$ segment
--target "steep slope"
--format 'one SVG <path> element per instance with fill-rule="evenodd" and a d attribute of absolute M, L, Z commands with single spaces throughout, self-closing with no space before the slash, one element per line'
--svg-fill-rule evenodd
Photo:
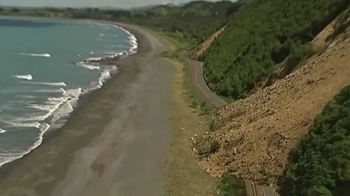
<path fill-rule="evenodd" d="M 273 85 L 258 91 L 245 99 L 239 100 L 219 110 L 216 115 L 214 123 L 212 127 L 223 126 L 219 129 L 206 135 L 203 139 L 213 144 L 216 147 L 208 157 L 204 158 L 200 161 L 200 166 L 205 169 L 214 176 L 219 176 L 228 171 L 233 171 L 245 178 L 260 182 L 276 184 L 286 165 L 289 152 L 295 145 L 301 135 L 306 133 L 316 115 L 320 113 L 327 102 L 331 100 L 344 86 L 350 83 L 350 70 L 348 66 L 350 62 L 350 39 L 347 31 L 333 41 L 327 42 L 325 39 L 334 33 L 333 23 L 324 30 L 329 31 L 326 36 L 319 36 L 317 40 L 318 45 L 322 41 L 325 48 L 324 52 L 314 56 L 307 61 L 305 65 L 285 78 L 278 81 Z"/>
<path fill-rule="evenodd" d="M 285 196 L 318 196 L 322 195 L 347 196 L 350 190 L 348 185 L 350 181 L 349 170 L 350 159 L 348 154 L 350 150 L 350 139 L 349 135 L 350 129 L 349 125 L 350 121 L 350 86 L 346 86 L 334 99 L 334 101 L 328 103 L 320 115 L 317 116 L 312 127 L 310 128 L 309 133 L 302 137 L 301 142 L 298 144 L 296 149 L 292 151 L 290 161 L 286 167 L 285 177 L 286 181 L 285 186 L 283 186 Z"/>
<path fill-rule="evenodd" d="M 245 97 L 254 89 L 264 84 L 272 72 L 280 66 L 284 67 L 287 73 L 293 70 L 298 63 L 311 55 L 315 52 L 309 44 L 319 32 L 345 9 L 350 3 L 348 0 L 307 0 L 303 1 L 287 0 L 261 0 L 257 1 L 248 1 L 237 13 L 230 16 L 227 27 L 223 33 L 215 39 L 211 46 L 203 54 L 199 59 L 205 62 L 204 70 L 205 78 L 210 88 L 222 96 L 231 97 L 236 99 Z"/>
<path fill-rule="evenodd" d="M 189 52 L 190 57 L 196 59 L 205 51 L 208 49 L 216 37 L 218 36 L 225 30 L 226 26 L 225 24 L 225 26 L 216 31 L 211 35 L 203 41 L 197 45 L 192 49 Z"/>
<path fill-rule="evenodd" d="M 349 128 L 350 108 L 350 84 L 342 89 L 314 120 L 313 124 L 310 128 L 308 134 L 302 136 L 300 141 L 295 148 L 291 151 L 285 171 L 283 176 L 285 180 L 281 181 L 283 195 L 300 196 L 306 195 L 309 196 L 330 195 L 339 196 L 348 196 L 350 190 L 348 185 L 350 181 L 349 170 L 350 159 L 348 155 L 350 148 Z M 335 30 L 328 36 L 324 36 L 328 33 L 320 34 L 315 44 L 319 47 L 323 40 L 327 40 L 332 39 L 345 31 L 345 36 L 349 36 L 349 32 L 346 31 L 350 24 L 350 10 L 346 10 L 334 23 Z"/>

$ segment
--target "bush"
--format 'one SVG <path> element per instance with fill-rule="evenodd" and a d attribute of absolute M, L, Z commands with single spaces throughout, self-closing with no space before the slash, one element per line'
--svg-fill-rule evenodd
<path fill-rule="evenodd" d="M 263 0 L 259 1 L 248 1 L 235 13 L 229 16 L 227 28 L 216 38 L 210 46 L 198 59 L 204 61 L 204 76 L 211 89 L 220 95 L 236 99 L 243 98 L 249 94 L 257 86 L 261 86 L 268 77 L 274 70 L 276 65 L 286 61 L 286 73 L 292 71 L 301 61 L 309 56 L 313 53 L 308 44 L 312 41 L 319 32 L 349 6 L 350 0 L 306 0 L 302 1 L 288 0 Z"/>
<path fill-rule="evenodd" d="M 240 178 L 236 176 L 233 174 L 225 173 L 227 174 L 224 174 L 218 186 L 219 192 L 219 196 L 247 196 L 246 187 L 244 181 Z"/>
<path fill-rule="evenodd" d="M 14 8 L 10 11 L 15 12 L 20 12 L 20 10 L 16 8 Z"/>
<path fill-rule="evenodd" d="M 211 154 L 215 153 L 220 147 L 220 143 L 219 145 L 218 141 L 214 140 L 213 141 L 207 140 L 203 138 L 201 139 L 203 140 L 199 140 L 197 144 L 199 158 L 205 158 L 209 156 Z"/>

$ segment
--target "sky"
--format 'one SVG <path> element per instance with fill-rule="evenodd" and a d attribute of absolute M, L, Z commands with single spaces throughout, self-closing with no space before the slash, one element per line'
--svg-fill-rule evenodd
<path fill-rule="evenodd" d="M 5 6 L 23 6 L 28 7 L 26 6 L 35 7 L 48 6 L 57 7 L 55 6 L 64 7 L 102 7 L 111 6 L 117 8 L 127 8 L 140 6 L 149 5 L 160 4 L 170 2 L 177 3 L 181 3 L 191 1 L 189 0 L 0 0 L 0 5 Z M 214 0 L 209 0 L 212 1 L 216 1 Z"/>

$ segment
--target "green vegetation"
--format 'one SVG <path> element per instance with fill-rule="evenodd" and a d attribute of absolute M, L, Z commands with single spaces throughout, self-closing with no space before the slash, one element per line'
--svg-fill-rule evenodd
<path fill-rule="evenodd" d="M 346 86 L 339 94 L 335 96 L 334 100 L 326 105 L 321 114 L 315 118 L 313 126 L 310 128 L 309 133 L 302 137 L 300 142 L 295 149 L 291 152 L 290 159 L 284 174 L 285 181 L 282 189 L 283 195 L 300 196 L 345 196 L 349 195 L 350 189 L 349 185 L 350 181 L 350 93 L 350 86 Z"/>
<path fill-rule="evenodd" d="M 283 67 L 283 74 L 278 74 L 281 78 L 292 70 L 304 59 L 313 54 L 313 50 L 309 43 L 325 26 L 347 8 L 350 3 L 348 0 L 306 0 L 302 1 L 288 0 L 256 0 L 247 2 L 240 8 L 238 12 L 230 16 L 227 27 L 223 33 L 215 39 L 209 48 L 199 59 L 205 62 L 204 71 L 204 76 L 211 89 L 215 91 L 220 95 L 237 99 L 245 97 L 257 86 L 264 85 L 268 77 L 279 67 Z"/>
<path fill-rule="evenodd" d="M 220 145 L 217 141 L 207 137 L 202 137 L 198 139 L 196 144 L 194 145 L 197 150 L 198 156 L 201 159 L 208 157 L 209 155 L 214 153 L 218 151 L 220 147 Z"/>
<path fill-rule="evenodd" d="M 247 194 L 244 181 L 240 178 L 233 174 L 227 173 L 222 176 L 220 183 L 218 187 L 219 191 L 219 196 L 247 196 Z"/>
<path fill-rule="evenodd" d="M 15 12 L 20 12 L 20 10 L 16 8 L 14 8 L 10 11 Z"/>
<path fill-rule="evenodd" d="M 94 19 L 116 21 L 130 23 L 134 23 L 151 29 L 168 33 L 180 41 L 184 41 L 193 45 L 203 40 L 212 33 L 224 25 L 228 16 L 237 11 L 241 4 L 242 3 L 233 3 L 229 1 L 209 2 L 203 1 L 195 1 L 179 6 L 160 5 L 146 9 L 140 9 L 124 10 L 120 9 L 110 10 L 104 10 L 96 8 L 77 9 L 67 8 L 61 8 L 23 9 L 20 10 L 21 13 L 17 13 L 13 10 L 0 10 L 0 14 L 5 15 L 26 15 L 44 17 L 60 17 L 80 19 Z M 18 12 L 20 11 L 16 8 L 14 8 Z"/>
<path fill-rule="evenodd" d="M 227 16 L 236 11 L 237 11 L 241 4 L 235 4 L 229 1 L 212 2 L 198 1 L 194 1 L 196 2 L 191 2 L 180 7 L 160 6 L 155 7 L 147 11 L 147 15 L 139 15 L 134 17 L 135 22 L 139 24 L 144 25 L 164 31 L 169 32 L 177 32 L 181 33 L 184 38 L 193 43 L 199 42 L 205 39 L 209 35 L 223 26 L 226 22 Z"/>
<path fill-rule="evenodd" d="M 350 24 L 350 8 L 349 8 L 341 14 L 338 18 L 338 19 L 334 25 L 334 29 L 335 29 L 333 33 L 326 38 L 327 41 L 332 40 L 345 31 L 346 29 Z M 349 36 L 348 34 L 347 36 Z"/>

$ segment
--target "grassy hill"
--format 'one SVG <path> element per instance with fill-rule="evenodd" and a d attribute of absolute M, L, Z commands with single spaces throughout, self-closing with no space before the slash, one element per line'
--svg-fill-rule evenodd
<path fill-rule="evenodd" d="M 307 0 L 303 1 L 287 0 L 255 0 L 247 3 L 235 14 L 230 16 L 227 27 L 223 33 L 217 37 L 207 51 L 200 56 L 200 60 L 205 61 L 204 72 L 204 76 L 211 89 L 222 96 L 229 97 L 236 99 L 246 97 L 251 91 L 257 87 L 266 85 L 266 82 L 269 77 L 282 77 L 290 72 L 304 59 L 311 55 L 315 52 L 309 43 L 325 26 L 342 12 L 350 3 L 348 0 Z M 279 69 L 283 70 L 278 73 L 273 72 Z"/>

